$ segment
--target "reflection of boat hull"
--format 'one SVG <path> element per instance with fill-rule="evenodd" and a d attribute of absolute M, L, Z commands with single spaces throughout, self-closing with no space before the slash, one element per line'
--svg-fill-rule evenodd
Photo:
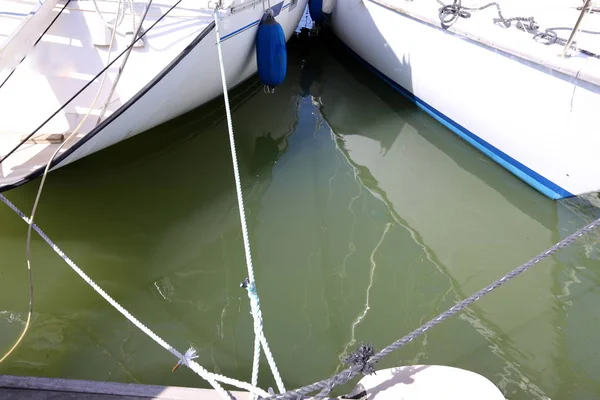
<path fill-rule="evenodd" d="M 548 201 L 516 180 L 507 180 L 505 171 L 477 156 L 477 151 L 447 133 L 445 129 L 408 102 L 396 96 L 384 86 L 379 86 L 367 81 L 362 84 L 347 85 L 349 68 L 332 63 L 325 66 L 326 72 L 320 97 L 322 114 L 337 137 L 340 150 L 354 167 L 363 185 L 384 202 L 397 223 L 407 229 L 436 267 L 446 275 L 458 299 L 463 299 L 555 243 L 556 209 L 558 203 Z M 542 266 L 529 272 L 477 303 L 470 314 L 461 316 L 482 336 L 464 349 L 469 353 L 459 356 L 461 361 L 490 363 L 494 353 L 500 357 L 494 360 L 506 365 L 507 380 L 527 379 L 527 370 L 544 371 L 548 378 L 534 383 L 551 392 L 557 373 L 553 371 L 556 341 L 560 334 L 554 327 L 557 311 L 553 290 L 555 266 L 553 260 L 546 260 Z M 429 351 L 436 355 L 436 344 L 429 341 Z M 523 296 L 540 300 L 523 304 Z M 536 355 L 532 358 L 520 356 L 521 351 Z M 515 234 L 507 235 L 506 231 L 515 230 Z M 488 341 L 480 344 L 481 337 Z"/>
<path fill-rule="evenodd" d="M 575 78 L 567 77 L 538 65 L 481 45 L 433 25 L 392 6 L 386 8 L 375 1 L 349 0 L 338 3 L 332 14 L 332 28 L 337 37 L 366 62 L 385 80 L 443 124 L 512 173 L 552 199 L 567 197 L 600 189 L 600 164 L 594 151 L 600 145 L 593 116 L 600 103 L 600 92 L 596 86 Z M 550 93 L 532 100 L 531 96 L 518 95 L 523 92 Z M 478 60 L 472 63 L 456 62 L 457 55 L 462 60 Z M 415 3 L 415 9 L 422 7 Z"/>
<path fill-rule="evenodd" d="M 53 162 L 54 168 L 61 167 L 172 119 L 221 95 L 222 88 L 212 11 L 194 4 L 191 8 L 174 9 L 175 16 L 168 15 L 147 34 L 145 47 L 133 49 L 110 102 L 109 95 L 118 73 L 108 70 L 107 83 L 101 88 L 95 109 L 79 131 L 77 138 L 67 144 Z M 80 30 L 91 30 L 97 16 L 92 12 L 77 12 L 88 6 L 78 4 L 76 9 L 60 15 L 49 31 L 50 39 L 40 42 L 9 78 L 0 92 L 0 107 L 6 116 L 0 124 L 0 132 L 11 132 L 0 143 L 0 159 L 19 143 L 21 136 L 29 134 L 85 83 L 81 77 L 96 73 L 106 65 L 105 48 L 95 46 L 90 37 L 74 52 L 76 45 L 59 47 L 54 41 L 75 37 Z M 258 24 L 264 13 L 264 6 L 237 0 L 236 12 L 223 10 L 219 19 L 225 68 L 229 87 L 234 87 L 256 72 L 255 38 Z M 59 144 L 38 143 L 21 149 L 3 161 L 0 167 L 0 191 L 9 189 L 30 180 L 40 174 Z M 84 116 L 100 86 L 99 80 L 79 95 L 61 112 L 46 124 L 39 134 L 54 134 L 69 135 Z M 282 26 L 287 40 L 291 37 L 304 11 L 306 0 L 297 2 L 281 1 L 273 4 L 277 20 Z M 162 4 L 159 12 L 154 7 L 149 12 L 145 27 L 159 18 L 167 8 Z M 118 36 L 112 59 L 130 42 Z M 30 90 L 33 84 L 39 93 L 31 99 L 23 94 Z M 106 117 L 100 121 L 100 109 L 107 103 Z"/>

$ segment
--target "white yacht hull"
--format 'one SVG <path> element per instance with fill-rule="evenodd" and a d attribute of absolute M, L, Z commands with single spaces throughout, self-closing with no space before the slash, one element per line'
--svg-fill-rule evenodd
<path fill-rule="evenodd" d="M 600 91 L 597 70 L 600 60 L 579 54 L 570 58 L 560 58 L 562 49 L 559 45 L 545 46 L 533 40 L 532 35 L 514 28 L 504 29 L 492 23 L 495 13 L 487 10 L 456 22 L 457 28 L 441 29 L 437 14 L 440 5 L 434 1 L 410 2 L 395 0 L 378 1 L 366 0 L 348 0 L 337 3 L 331 17 L 332 31 L 343 43 L 387 82 L 455 133 L 518 177 L 548 197 L 557 199 L 598 191 L 600 187 L 600 162 L 597 155 L 600 142 L 596 112 L 600 107 Z M 571 18 L 565 25 L 572 26 L 578 14 L 574 7 L 561 14 L 547 16 L 548 22 Z M 520 10 L 505 16 L 528 15 L 530 10 Z M 535 15 L 553 8 L 544 6 L 530 12 Z M 500 5 L 510 4 L 517 8 L 527 6 L 507 0 Z"/>
<path fill-rule="evenodd" d="M 78 138 L 64 148 L 53 161 L 53 169 L 59 168 L 179 116 L 222 95 L 222 84 L 216 42 L 213 11 L 188 2 L 188 8 L 184 7 L 170 19 L 165 17 L 163 29 L 147 33 L 147 44 L 142 48 L 134 48 L 120 78 L 105 117 L 99 123 L 100 107 L 107 102 L 111 84 L 106 84 L 100 93 L 100 100 L 78 134 Z M 17 69 L 0 91 L 0 108 L 14 114 L 27 115 L 23 108 L 31 99 L 31 94 L 19 96 L 14 94 L 37 90 L 30 76 L 36 76 L 38 84 L 49 83 L 53 90 L 45 91 L 57 97 L 45 96 L 46 102 L 38 101 L 39 106 L 45 108 L 47 112 L 38 112 L 28 124 L 16 117 L 3 124 L 0 129 L 22 137 L 34 129 L 70 96 L 83 86 L 83 79 L 73 84 L 73 76 L 84 75 L 80 70 L 86 65 L 70 65 L 61 58 L 58 67 L 45 75 L 40 70 L 39 64 L 56 61 L 51 50 L 38 45 Z M 251 0 L 238 1 L 239 8 L 231 12 L 227 9 L 220 11 L 219 26 L 228 88 L 232 88 L 256 73 L 255 36 L 266 6 Z M 35 144 L 17 152 L 0 165 L 0 191 L 17 186 L 40 174 L 57 144 Z M 96 82 L 72 102 L 39 132 L 48 134 L 57 133 L 68 134 L 86 112 L 99 86 Z M 277 20 L 282 26 L 287 41 L 291 37 L 305 9 L 307 0 L 283 0 L 271 3 Z M 68 16 L 61 22 L 62 15 L 47 33 L 50 41 L 70 30 Z M 100 54 L 103 61 L 107 56 L 106 46 L 89 46 L 82 40 L 85 51 L 90 51 L 90 57 Z M 126 47 L 126 38 L 121 38 L 112 52 L 116 55 Z M 115 83 L 119 61 L 108 72 L 108 80 Z M 92 31 L 90 19 L 96 16 L 88 11 L 82 23 Z M 86 74 L 93 76 L 99 69 L 87 68 Z M 144 24 L 145 30 L 152 20 L 149 12 L 148 24 Z M 0 146 L 0 156 L 7 152 Z M 187 11 L 195 5 L 194 12 Z M 176 3 L 170 0 L 168 6 Z M 27 155 L 27 151 L 37 153 Z M 90 39 L 98 41 L 97 36 Z"/>

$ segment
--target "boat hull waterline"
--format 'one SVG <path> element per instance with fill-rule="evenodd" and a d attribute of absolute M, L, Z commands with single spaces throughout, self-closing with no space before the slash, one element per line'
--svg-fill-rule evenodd
<path fill-rule="evenodd" d="M 223 94 L 214 25 L 214 12 L 196 5 L 192 8 L 184 6 L 157 24 L 157 32 L 148 32 L 146 36 L 147 43 L 142 49 L 134 48 L 124 69 L 113 96 L 109 97 L 111 83 L 105 85 L 93 113 L 74 139 L 58 153 L 52 164 L 52 171 L 177 117 L 214 99 Z M 0 103 L 8 115 L 15 115 L 0 126 L 0 132 L 6 131 L 18 138 L 22 138 L 60 106 L 65 90 L 72 96 L 86 81 L 61 83 L 64 67 L 40 71 L 40 64 L 55 62 L 57 55 L 44 48 L 45 44 L 43 39 L 16 69 L 0 93 Z M 258 26 L 268 6 L 249 0 L 235 0 L 231 9 L 219 10 L 219 26 L 228 87 L 230 89 L 242 83 L 257 72 L 255 41 Z M 16 187 L 40 175 L 58 144 L 28 144 L 0 164 L 0 192 Z M 100 84 L 88 88 L 66 108 L 64 112 L 51 120 L 41 134 L 61 133 L 67 136 L 92 103 L 91 99 Z M 285 0 L 271 3 L 277 22 L 282 26 L 286 41 L 290 39 L 303 14 L 307 0 Z M 46 101 L 41 105 L 45 112 L 30 113 L 29 123 L 19 124 L 16 115 L 27 113 L 23 108 L 25 100 L 13 94 L 35 91 L 31 76 L 48 81 L 52 90 L 46 89 Z M 69 14 L 59 16 L 48 31 L 48 41 L 57 41 L 56 37 L 72 37 L 82 33 L 69 26 L 75 26 Z M 84 49 L 78 51 L 88 51 L 91 59 L 97 52 L 105 59 L 106 47 L 88 45 L 82 40 Z M 97 73 L 101 68 L 93 70 L 77 59 L 73 68 L 78 72 L 86 69 L 89 74 Z M 89 19 L 97 17 L 88 11 L 79 29 L 93 30 Z M 4 147 L 0 146 L 0 157 L 19 142 L 4 140 Z M 113 58 L 124 49 L 125 38 L 121 38 L 111 53 Z M 109 69 L 108 80 L 115 82 L 120 61 Z M 108 111 L 104 119 L 97 120 L 100 109 L 106 103 Z M 77 1 L 68 5 L 73 9 L 86 7 Z M 177 2 L 170 0 L 166 6 L 161 3 L 161 12 Z M 149 17 L 143 25 L 145 29 L 154 21 Z M 136 8 L 138 20 L 144 9 Z M 56 13 L 65 3 L 59 3 L 55 9 Z"/>
<path fill-rule="evenodd" d="M 600 107 L 600 88 L 594 84 L 519 57 L 462 36 L 402 12 L 399 8 L 383 5 L 380 1 L 360 0 L 337 2 L 331 17 L 331 26 L 334 34 L 350 51 L 381 78 L 445 126 L 522 180 L 551 199 L 559 199 L 600 190 L 600 164 L 593 152 L 600 144 L 600 138 L 596 133 L 593 109 Z M 521 40 L 529 40 L 530 36 L 513 28 L 525 37 Z M 598 60 L 586 60 L 593 64 Z"/>

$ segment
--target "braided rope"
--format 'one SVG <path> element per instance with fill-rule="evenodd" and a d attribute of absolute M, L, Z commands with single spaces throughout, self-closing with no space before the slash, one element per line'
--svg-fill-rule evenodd
<path fill-rule="evenodd" d="M 218 11 L 215 7 L 214 16 L 216 32 L 217 47 L 220 65 L 221 76 L 228 128 L 236 188 L 237 199 L 242 229 L 244 246 L 248 275 L 247 284 L 242 286 L 248 290 L 248 295 L 250 299 L 251 310 L 254 320 L 254 326 L 255 334 L 259 339 L 279 390 L 282 393 L 286 391 L 285 387 L 265 336 L 264 337 L 262 314 L 260 308 L 260 303 L 256 289 L 255 278 L 250 247 L 249 236 L 244 207 L 243 196 L 235 143 L 227 86 L 219 29 Z M 255 339 L 253 370 L 252 381 L 257 380 L 260 351 L 260 346 L 257 346 Z"/>

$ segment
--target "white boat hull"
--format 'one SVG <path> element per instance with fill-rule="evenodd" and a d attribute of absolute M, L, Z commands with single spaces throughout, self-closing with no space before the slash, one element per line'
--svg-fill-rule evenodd
<path fill-rule="evenodd" d="M 179 23 L 179 28 L 169 29 L 169 25 L 148 39 L 149 44 L 143 49 L 134 49 L 117 87 L 116 96 L 121 102 L 112 102 L 106 117 L 98 125 L 86 127 L 80 139 L 65 147 L 65 151 L 59 154 L 53 163 L 53 169 L 59 168 L 177 117 L 222 95 L 222 84 L 217 50 L 215 29 L 209 26 L 214 15 L 209 9 L 202 15 L 189 16 L 189 24 Z M 233 88 L 257 72 L 255 41 L 258 24 L 265 10 L 261 2 L 246 1 L 247 6 L 230 13 L 224 11 L 220 13 L 219 26 L 228 88 Z M 24 174 L 18 169 L 22 164 L 16 165 L 10 164 L 12 156 L 0 165 L 0 192 L 21 184 L 40 174 L 49 158 L 48 154 L 26 168 L 31 172 Z M 284 0 L 270 3 L 288 41 L 304 12 L 308 0 Z M 48 123 L 50 133 L 57 131 L 67 132 L 75 125 L 68 119 L 68 112 L 83 114 L 81 110 L 90 104 L 95 90 L 89 89 L 80 96 L 87 95 L 87 100 L 78 105 L 70 104 L 62 121 Z M 19 77 L 12 77 L 4 91 L 0 91 L 0 104 L 4 100 L 5 107 L 11 107 L 9 95 L 18 91 Z M 147 71 L 154 60 L 165 64 L 151 76 Z M 101 106 L 108 97 L 109 84 L 102 91 L 102 100 L 97 104 Z M 59 32 L 67 28 L 60 23 L 60 17 L 53 29 Z M 145 54 L 156 52 L 155 59 L 144 59 Z M 48 55 L 41 55 L 28 57 L 39 63 L 39 59 Z M 51 111 L 58 107 L 58 103 L 45 106 Z M 22 75 L 26 77 L 27 67 L 23 67 Z M 109 71 L 109 78 L 114 78 L 116 74 Z M 21 135 L 25 135 L 30 128 L 25 128 Z M 50 113 L 38 113 L 45 118 Z M 15 117 L 14 127 L 20 123 Z M 137 78 L 145 73 L 146 79 Z M 175 53 L 170 47 L 180 49 Z M 15 104 L 13 112 L 19 112 Z M 97 116 L 88 119 L 96 121 Z M 22 89 L 32 89 L 31 85 Z M 123 51 L 121 46 L 116 52 Z M 83 86 L 80 82 L 76 88 Z M 64 24 L 70 22 L 66 18 Z M 35 144 L 39 147 L 47 145 Z M 75 93 L 75 88 L 69 94 Z"/>
<path fill-rule="evenodd" d="M 97 139 L 88 141 L 58 165 L 60 167 L 172 119 L 214 99 L 223 94 L 215 36 L 213 30 L 206 39 L 202 40 L 169 72 L 117 118 L 105 128 Z M 232 16 L 230 28 L 221 32 L 222 46 L 228 87 L 233 88 L 247 79 L 257 71 L 254 42 L 259 21 L 263 14 L 262 8 L 258 8 Z M 307 1 L 302 1 L 292 10 L 288 12 L 289 0 L 285 4 L 277 19 L 284 29 L 286 41 L 291 37 L 300 19 Z"/>
<path fill-rule="evenodd" d="M 557 242 L 557 232 L 570 233 L 587 223 L 578 218 L 568 226 L 564 221 L 576 219 L 577 213 L 563 207 L 568 201 L 555 202 L 544 198 L 515 179 L 504 179 L 508 174 L 448 133 L 446 129 L 402 99 L 395 97 L 377 82 L 361 77 L 360 68 L 344 67 L 345 58 L 341 63 L 325 64 L 320 84 L 312 86 L 311 93 L 319 98 L 321 114 L 332 131 L 337 148 L 355 173 L 350 173 L 369 194 L 363 194 L 357 202 L 372 198 L 379 199 L 387 209 L 385 221 L 393 218 L 396 230 L 406 232 L 401 258 L 394 258 L 394 282 L 409 282 L 415 272 L 432 271 L 426 285 L 399 288 L 401 299 L 382 295 L 389 280 L 379 275 L 371 291 L 386 299 L 381 304 L 400 304 L 404 301 L 417 307 L 409 311 L 398 310 L 397 319 L 369 310 L 370 326 L 385 326 L 389 331 L 408 332 L 510 271 Z M 514 397 L 546 399 L 556 392 L 560 373 L 551 363 L 561 345 L 568 347 L 558 322 L 566 316 L 564 309 L 556 306 L 557 277 L 564 266 L 551 257 L 477 302 L 460 316 L 465 329 L 450 341 L 460 341 L 466 347 L 454 346 L 455 352 L 450 351 L 441 331 L 435 339 L 420 337 L 411 350 L 411 363 L 420 363 L 432 357 L 447 365 L 478 365 L 476 372 L 488 376 L 506 393 L 522 392 Z M 427 297 L 417 298 L 417 293 L 434 297 L 441 294 L 451 302 L 430 303 Z M 454 332 L 450 319 L 434 328 Z M 560 367 L 567 370 L 579 364 L 563 362 Z M 580 241 L 570 249 L 582 254 Z M 529 382 L 526 387 L 517 387 L 522 380 Z M 421 315 L 417 305 L 425 305 Z M 544 371 L 537 375 L 531 371 Z M 369 209 L 376 209 L 370 202 Z"/>
<path fill-rule="evenodd" d="M 382 78 L 455 133 L 549 198 L 557 199 L 598 191 L 600 187 L 600 163 L 597 156 L 600 140 L 595 109 L 600 109 L 600 88 L 594 84 L 530 61 L 434 25 L 431 21 L 424 21 L 407 14 L 399 9 L 420 6 L 402 1 L 386 1 L 394 6 L 385 7 L 377 2 L 366 0 L 348 0 L 337 3 L 332 15 L 331 24 L 334 34 L 356 55 L 368 64 Z M 599 60 L 574 58 L 563 63 L 580 63 L 582 71 Z M 493 26 L 505 35 L 528 35 L 517 30 L 509 32 Z M 535 44 L 543 51 L 555 51 L 556 47 Z M 531 40 L 530 36 L 518 36 L 519 41 Z M 430 4 L 433 16 L 437 17 L 437 10 Z"/>

